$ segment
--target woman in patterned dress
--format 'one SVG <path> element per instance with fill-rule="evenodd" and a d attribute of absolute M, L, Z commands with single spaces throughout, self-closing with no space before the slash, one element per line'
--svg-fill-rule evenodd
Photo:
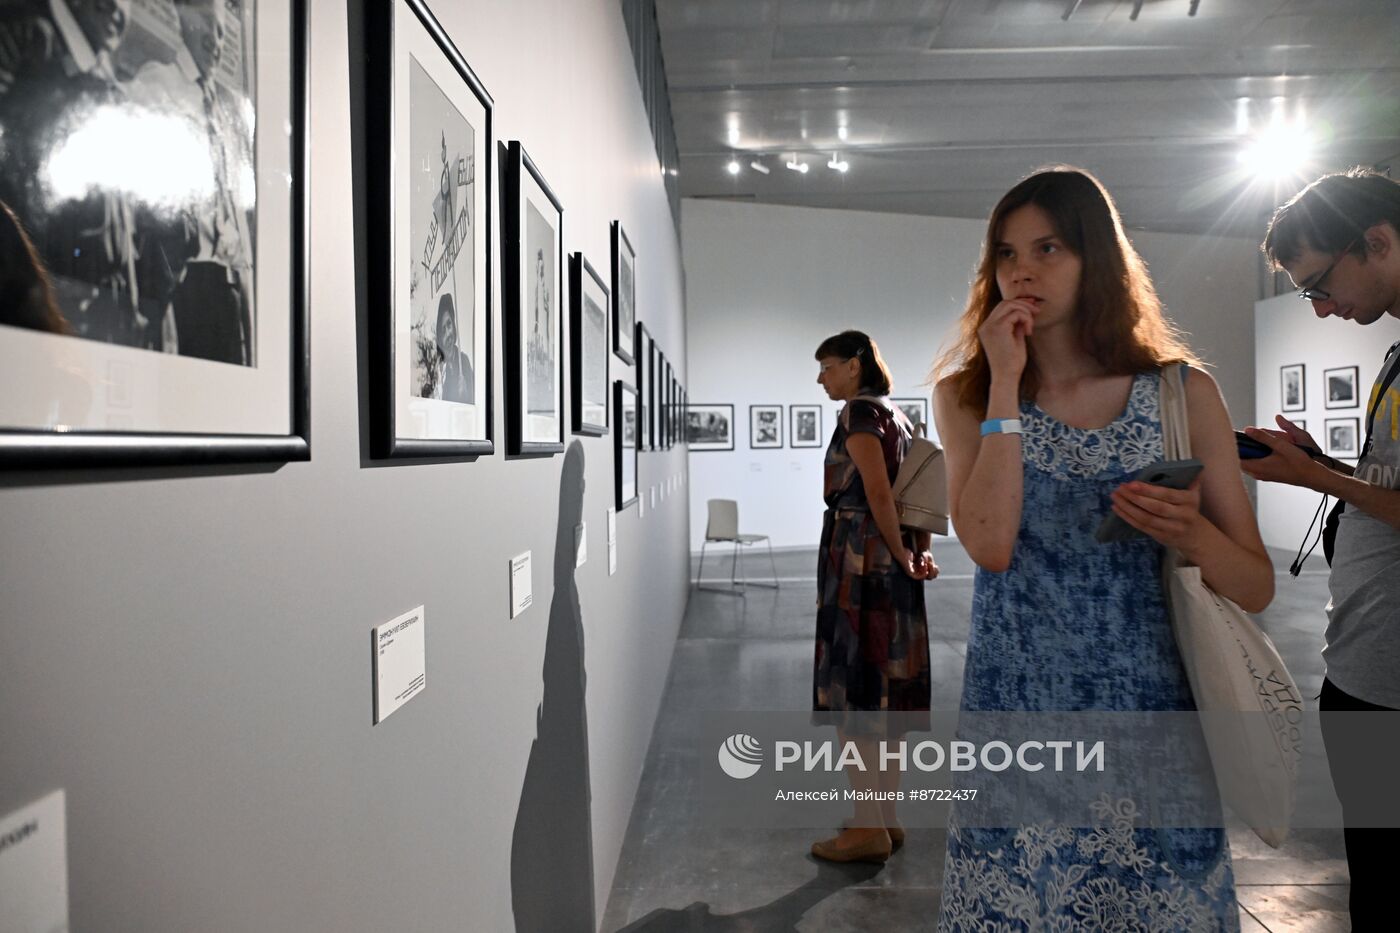
<path fill-rule="evenodd" d="M 1179 549 L 1215 591 L 1256 612 L 1273 598 L 1273 572 L 1242 482 L 1228 413 L 1213 378 L 1196 368 L 1185 378 L 1191 449 L 1205 470 L 1185 492 L 1128 481 L 1133 473 L 1163 457 L 1157 380 L 1163 365 L 1197 362 L 1165 316 L 1143 264 L 1125 235 L 1112 200 L 1096 179 L 1081 170 L 1061 167 L 1035 173 L 1014 187 L 992 212 L 980 264 L 954 347 L 940 360 L 935 413 L 947 460 L 951 514 L 961 542 L 977 565 L 961 708 L 976 711 L 1192 710 L 1194 706 L 1163 598 L 1159 572 L 1163 546 Z M 1222 828 L 1145 828 L 1150 801 L 1106 800 L 1089 828 L 1044 823 L 1001 829 L 960 827 L 956 810 L 950 820 L 939 930 L 1234 930 L 1239 921 L 1228 845 Z M 1094 530 L 1110 510 L 1147 537 L 1100 545 Z"/>
<path fill-rule="evenodd" d="M 890 486 L 913 438 L 908 418 L 887 400 L 891 377 L 874 341 L 860 331 L 850 330 L 826 339 L 814 354 L 820 365 L 818 380 L 832 400 L 845 402 L 826 454 L 824 477 L 825 510 L 818 565 L 818 605 L 813 707 L 820 722 L 836 724 L 841 744 L 853 743 L 866 764 L 879 763 L 878 741 L 896 732 L 884 714 L 930 710 L 929 652 L 923 581 L 937 575 L 926 535 L 901 531 Z M 856 802 L 854 817 L 837 837 L 812 844 L 813 855 L 833 861 L 883 861 L 904 841 L 893 801 L 878 801 L 873 797 Z M 898 770 L 849 771 L 855 790 L 888 793 L 898 789 Z"/>

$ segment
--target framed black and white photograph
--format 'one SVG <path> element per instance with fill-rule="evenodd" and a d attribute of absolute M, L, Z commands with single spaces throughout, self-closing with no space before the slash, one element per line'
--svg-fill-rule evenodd
<path fill-rule="evenodd" d="M 667 361 L 662 382 L 664 398 L 662 408 L 665 415 L 665 449 L 670 450 L 674 445 L 678 431 L 675 416 L 673 391 L 674 387 L 674 377 L 671 363 Z"/>
<path fill-rule="evenodd" d="M 1281 388 L 1280 405 L 1282 412 L 1299 411 L 1306 409 L 1305 376 L 1305 367 L 1303 363 L 1280 366 Z"/>
<path fill-rule="evenodd" d="M 685 434 L 686 442 L 692 451 L 725 451 L 734 449 L 734 433 L 733 429 L 734 409 L 733 404 L 690 404 L 685 411 Z"/>
<path fill-rule="evenodd" d="M 818 405 L 790 405 L 790 446 L 797 448 L 823 446 L 821 426 L 822 418 L 822 408 Z"/>
<path fill-rule="evenodd" d="M 676 416 L 680 421 L 679 437 L 676 437 L 676 443 L 683 444 L 689 444 L 690 442 L 686 437 L 686 428 L 685 424 L 686 416 L 686 406 L 690 399 L 690 394 L 686 390 L 685 384 L 680 387 L 680 398 L 676 405 Z"/>
<path fill-rule="evenodd" d="M 1359 443 L 1358 438 L 1359 418 L 1337 418 L 1324 421 L 1326 455 L 1338 458 L 1356 459 L 1359 455 Z"/>
<path fill-rule="evenodd" d="M 427 8 L 418 0 L 393 0 L 370 11 L 369 40 L 377 45 L 369 57 L 370 192 L 375 228 L 388 231 L 383 250 L 375 250 L 370 265 L 374 344 L 371 364 L 373 453 L 380 457 L 462 456 L 493 453 L 491 258 L 492 220 L 488 193 L 492 162 L 492 98 Z"/>
<path fill-rule="evenodd" d="M 1359 406 L 1358 382 L 1359 366 L 1324 369 L 1324 385 L 1325 395 L 1324 404 L 1327 409 L 1337 409 L 1354 408 Z"/>
<path fill-rule="evenodd" d="M 929 410 L 928 399 L 921 397 L 907 397 L 905 398 L 891 398 L 890 401 L 904 413 L 913 426 L 924 425 L 924 437 L 929 435 Z"/>
<path fill-rule="evenodd" d="M 1294 424 L 1301 430 L 1305 431 L 1307 430 L 1306 423 L 1306 419 L 1292 419 Z"/>
<path fill-rule="evenodd" d="M 562 294 L 563 274 L 562 206 L 519 141 L 511 141 L 507 152 L 503 198 L 503 281 L 506 347 L 507 433 L 511 454 L 553 454 L 564 450 L 562 330 L 563 320 Z"/>
<path fill-rule="evenodd" d="M 682 422 L 681 391 L 679 381 L 673 376 L 671 383 L 671 400 L 672 442 L 673 447 L 680 444 L 684 431 Z"/>
<path fill-rule="evenodd" d="M 309 357 L 307 305 L 307 3 L 303 0 L 223 0 L 217 3 L 51 2 L 0 3 L 0 130 L 0 222 L 8 299 L 0 303 L 0 468 L 305 460 L 309 457 Z"/>
<path fill-rule="evenodd" d="M 756 449 L 783 448 L 783 405 L 750 405 L 750 447 Z"/>
<path fill-rule="evenodd" d="M 613 347 L 615 353 L 626 362 L 633 363 L 638 349 L 634 343 L 636 316 L 636 254 L 619 220 L 611 223 L 612 284 L 614 304 Z"/>
<path fill-rule="evenodd" d="M 636 359 L 635 363 L 637 379 L 639 432 L 638 445 L 640 450 L 655 450 L 653 425 L 655 418 L 655 348 L 649 332 L 641 320 L 634 325 L 634 344 Z"/>
<path fill-rule="evenodd" d="M 618 380 L 614 382 L 613 409 L 616 426 L 614 437 L 615 507 L 620 512 L 635 503 L 638 497 L 638 442 L 640 437 L 636 388 Z"/>
<path fill-rule="evenodd" d="M 594 268 L 580 252 L 570 256 L 571 358 L 571 401 L 574 433 L 597 436 L 606 434 L 609 426 L 608 418 L 609 330 L 609 291 Z"/>
<path fill-rule="evenodd" d="M 671 369 L 671 364 L 666 363 L 666 355 L 658 345 L 657 350 L 657 383 L 652 390 L 657 400 L 657 450 L 669 450 L 671 446 L 671 423 L 666 418 L 666 375 Z"/>

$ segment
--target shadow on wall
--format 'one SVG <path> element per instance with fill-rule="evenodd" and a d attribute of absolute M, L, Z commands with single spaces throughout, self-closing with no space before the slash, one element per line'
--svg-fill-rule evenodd
<path fill-rule="evenodd" d="M 697 902 L 682 909 L 660 908 L 621 929 L 616 933 L 740 933 L 798 931 L 798 925 L 810 909 L 842 888 L 868 881 L 881 871 L 883 866 L 868 864 L 836 864 L 819 862 L 817 875 L 805 884 L 768 904 L 731 914 L 715 915 L 708 904 Z"/>
<path fill-rule="evenodd" d="M 530 753 L 514 828 L 511 857 L 512 903 L 517 933 L 594 933 L 596 923 L 591 830 L 591 799 L 585 695 L 586 681 L 581 610 L 575 579 L 575 529 L 583 517 L 584 455 L 580 441 L 572 441 L 563 460 L 555 554 L 554 585 L 543 663 L 543 699 L 537 711 L 537 734 Z"/>

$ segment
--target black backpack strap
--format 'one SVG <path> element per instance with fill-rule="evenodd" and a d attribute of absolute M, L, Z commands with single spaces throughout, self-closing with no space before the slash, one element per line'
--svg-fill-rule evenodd
<path fill-rule="evenodd" d="M 1372 436 L 1375 416 L 1386 393 L 1400 371 L 1400 356 L 1397 356 L 1384 378 L 1370 405 L 1367 416 L 1366 437 L 1358 458 L 1358 462 L 1369 454 L 1372 442 Z M 1345 508 L 1345 500 L 1339 499 L 1326 518 L 1322 537 L 1325 558 L 1330 568 L 1332 563 L 1335 540 L 1341 514 Z M 1400 340 L 1388 347 L 1383 362 L 1390 359 L 1400 347 Z"/>

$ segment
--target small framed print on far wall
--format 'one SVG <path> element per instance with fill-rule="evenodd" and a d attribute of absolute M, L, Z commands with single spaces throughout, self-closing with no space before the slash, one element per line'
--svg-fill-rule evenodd
<path fill-rule="evenodd" d="M 782 425 L 783 405 L 750 405 L 750 447 L 756 449 L 783 448 Z"/>
<path fill-rule="evenodd" d="M 1351 366 L 1324 370 L 1324 385 L 1325 393 L 1324 404 L 1327 409 L 1341 409 L 1359 407 L 1358 382 L 1359 367 Z"/>
<path fill-rule="evenodd" d="M 812 447 L 821 447 L 823 443 L 821 433 L 822 410 L 820 405 L 790 405 L 790 446 L 795 448 Z"/>
<path fill-rule="evenodd" d="M 688 404 L 685 414 L 685 428 L 686 442 L 692 451 L 731 451 L 735 449 L 733 428 L 734 408 L 733 404 Z"/>
<path fill-rule="evenodd" d="M 1282 412 L 1301 411 L 1306 409 L 1305 377 L 1305 367 L 1303 363 L 1280 366 L 1281 387 L 1280 406 Z"/>
<path fill-rule="evenodd" d="M 1359 418 L 1344 418 L 1326 419 L 1324 424 L 1326 451 L 1327 455 L 1341 459 L 1356 459 L 1359 455 Z"/>

